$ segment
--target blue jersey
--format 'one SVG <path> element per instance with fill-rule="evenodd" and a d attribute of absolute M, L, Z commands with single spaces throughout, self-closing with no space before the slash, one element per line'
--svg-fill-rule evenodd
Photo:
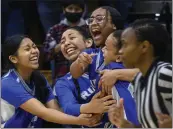
<path fill-rule="evenodd" d="M 93 59 L 91 64 L 88 66 L 88 71 L 87 71 L 89 75 L 89 78 L 94 86 L 96 87 L 94 88 L 97 88 L 96 83 L 96 79 L 98 75 L 97 71 L 100 69 L 103 69 L 105 65 L 104 64 L 104 59 L 102 50 L 99 48 L 90 48 L 83 51 L 87 53 L 87 54 L 91 54 L 93 53 L 97 55 L 92 58 Z"/>
<path fill-rule="evenodd" d="M 124 110 L 125 118 L 131 122 L 136 125 L 139 125 L 138 118 L 137 120 L 136 104 L 133 97 L 133 87 L 129 82 L 125 81 L 119 81 L 121 80 L 117 81 L 115 85 L 112 89 L 112 94 L 114 98 L 114 99 L 119 100 L 119 98 L 123 98 L 124 100 L 124 106 L 125 112 Z M 124 69 L 124 66 L 120 63 L 113 62 L 108 65 L 103 68 L 105 69 Z M 99 79 L 100 81 L 100 76 L 98 76 L 97 79 L 96 84 L 98 84 Z"/>
<path fill-rule="evenodd" d="M 56 97 L 58 100 L 59 104 L 65 113 L 75 116 L 79 116 L 80 114 L 80 108 L 81 104 L 89 103 L 95 93 L 95 90 L 91 84 L 89 80 L 89 78 L 87 74 L 83 74 L 82 76 L 77 79 L 80 89 L 80 95 L 79 97 L 78 91 L 72 77 L 70 73 L 67 73 L 66 75 L 62 77 L 57 80 L 55 85 L 54 88 L 53 92 Z"/>
<path fill-rule="evenodd" d="M 18 76 L 17 72 L 13 69 L 10 69 L 8 73 L 3 76 L 1 80 L 1 126 L 5 128 L 33 128 L 31 127 L 37 128 L 42 127 L 42 119 L 38 118 L 38 117 L 27 112 L 20 108 L 20 105 L 24 104 L 24 103 L 33 98 L 35 98 L 35 96 L 30 93 L 25 89 L 27 88 L 23 86 L 22 79 Z M 47 87 L 49 91 L 49 95 L 46 102 L 47 102 L 55 98 L 51 89 L 48 84 Z M 34 88 L 34 84 L 30 84 L 32 85 L 28 85 L 29 88 L 32 92 Z"/>
<path fill-rule="evenodd" d="M 84 74 L 80 77 L 77 79 L 80 89 L 80 94 L 79 93 L 77 88 L 70 73 L 68 73 L 63 77 L 59 78 L 56 82 L 53 92 L 57 98 L 58 101 L 60 106 L 66 114 L 72 115 L 75 116 L 79 116 L 80 114 L 80 106 L 83 104 L 90 102 L 90 101 L 95 93 L 95 89 L 89 79 L 89 78 L 88 74 Z M 96 127 L 103 127 L 111 125 L 109 123 L 108 117 L 104 117 L 106 116 L 104 115 L 102 120 L 102 124 Z M 80 96 L 79 98 L 79 94 Z"/>

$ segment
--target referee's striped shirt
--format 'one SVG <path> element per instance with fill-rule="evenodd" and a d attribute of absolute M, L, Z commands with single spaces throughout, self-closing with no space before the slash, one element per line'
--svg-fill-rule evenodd
<path fill-rule="evenodd" d="M 133 84 L 135 87 L 135 97 L 137 108 L 138 119 L 142 126 L 143 127 L 150 128 L 150 127 L 154 128 L 158 127 L 157 119 L 155 113 L 156 112 L 172 115 L 172 65 L 168 63 L 163 62 L 159 62 L 155 61 L 151 66 L 148 71 L 145 77 L 142 76 L 142 73 L 138 73 L 133 82 Z"/>

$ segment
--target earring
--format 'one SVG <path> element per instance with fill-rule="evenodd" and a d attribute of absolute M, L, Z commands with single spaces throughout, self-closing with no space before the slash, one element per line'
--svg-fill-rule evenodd
<path fill-rule="evenodd" d="M 121 56 L 117 56 L 117 60 L 116 58 L 117 61 L 115 62 L 121 62 Z"/>
<path fill-rule="evenodd" d="M 113 29 L 116 30 L 117 29 L 115 25 L 113 25 Z"/>

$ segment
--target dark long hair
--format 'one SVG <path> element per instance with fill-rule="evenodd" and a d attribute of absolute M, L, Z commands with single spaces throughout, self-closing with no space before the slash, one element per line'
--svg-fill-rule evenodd
<path fill-rule="evenodd" d="M 104 9 L 108 12 L 109 12 L 112 20 L 112 23 L 115 25 L 117 30 L 125 28 L 124 27 L 124 22 L 123 18 L 117 9 L 114 8 L 109 6 L 100 6 L 102 7 L 98 7 Z"/>
<path fill-rule="evenodd" d="M 10 69 L 15 68 L 14 64 L 9 60 L 9 56 L 12 55 L 17 55 L 17 51 L 19 48 L 21 43 L 24 38 L 28 38 L 27 36 L 23 35 L 13 35 L 15 36 L 8 37 L 5 42 L 3 48 L 4 46 L 3 53 L 5 61 L 5 69 L 8 69 L 6 70 Z"/>
<path fill-rule="evenodd" d="M 17 56 L 18 54 L 17 52 L 19 48 L 21 43 L 24 38 L 28 38 L 28 36 L 22 35 L 15 35 L 10 37 L 5 41 L 4 50 L 4 57 L 6 60 L 6 66 L 7 70 L 12 69 L 16 69 L 13 63 L 9 60 L 9 56 L 12 55 L 13 55 Z M 33 81 L 35 85 L 36 92 L 35 94 L 37 99 L 43 103 L 43 105 L 46 101 L 46 99 L 48 95 L 48 89 L 46 88 L 47 82 L 45 78 L 40 72 L 36 70 L 35 72 L 34 70 L 31 76 L 31 81 Z"/>

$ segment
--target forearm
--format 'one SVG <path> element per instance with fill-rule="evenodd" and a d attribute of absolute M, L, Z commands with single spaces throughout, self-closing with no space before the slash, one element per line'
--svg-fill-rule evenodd
<path fill-rule="evenodd" d="M 47 122 L 52 122 L 62 124 L 72 124 L 79 125 L 80 121 L 81 121 L 78 117 L 74 117 L 63 113 L 57 110 L 49 108 L 46 108 L 41 102 L 34 98 L 32 98 L 30 99 L 21 105 L 20 104 L 20 108 L 21 108 L 27 112 L 28 112 L 41 118 L 44 120 L 49 121 Z"/>
<path fill-rule="evenodd" d="M 77 117 L 74 117 L 70 115 L 65 114 L 59 111 L 52 109 L 48 109 L 43 113 L 44 115 L 39 117 L 41 117 L 41 118 L 47 121 L 61 124 L 70 124 L 79 125 L 79 121 Z"/>
<path fill-rule="evenodd" d="M 48 108 L 54 109 L 62 112 L 57 102 L 57 100 L 53 99 L 54 100 L 49 100 L 51 101 L 47 102 L 45 106 Z"/>
<path fill-rule="evenodd" d="M 84 72 L 84 67 L 83 69 L 81 65 L 79 65 L 79 63 L 77 61 L 77 60 L 73 62 L 70 67 L 70 72 L 74 79 L 75 77 L 76 79 L 80 77 L 80 75 L 81 77 Z"/>
<path fill-rule="evenodd" d="M 90 104 L 91 103 L 85 103 L 87 104 L 82 104 L 80 108 L 80 113 L 94 113 Z"/>
<path fill-rule="evenodd" d="M 129 82 L 133 81 L 133 80 L 138 72 L 140 72 L 139 69 L 135 69 L 137 68 L 133 69 L 120 69 L 116 70 L 118 69 L 114 70 L 115 74 L 113 74 L 117 76 L 114 76 L 118 79 L 117 80 L 129 81 Z"/>

